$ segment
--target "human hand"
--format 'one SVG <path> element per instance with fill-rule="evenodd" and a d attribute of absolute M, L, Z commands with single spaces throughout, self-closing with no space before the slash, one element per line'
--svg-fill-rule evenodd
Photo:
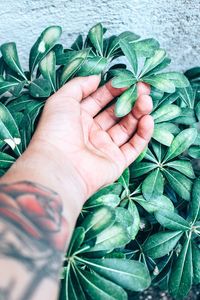
<path fill-rule="evenodd" d="M 36 180 L 43 184 L 43 177 L 45 177 L 44 185 L 49 185 L 62 195 L 64 194 L 69 175 L 71 178 L 71 190 L 78 189 L 82 199 L 82 203 L 93 193 L 101 187 L 114 181 L 118 178 L 126 167 L 133 162 L 146 146 L 150 139 L 153 131 L 153 121 L 152 117 L 148 115 L 152 109 L 152 101 L 149 95 L 150 91 L 149 86 L 143 83 L 138 83 L 138 98 L 134 107 L 131 113 L 121 119 L 114 116 L 114 104 L 100 112 L 111 100 L 122 93 L 125 89 L 117 89 L 112 87 L 110 81 L 97 89 L 100 81 L 100 76 L 78 77 L 71 80 L 56 93 L 48 99 L 45 106 L 37 129 L 28 148 L 22 156 L 20 160 L 24 162 L 25 168 L 32 161 L 32 169 L 38 169 Z M 52 176 L 51 183 L 48 183 L 48 176 Z M 20 175 L 23 168 L 22 162 L 20 165 Z"/>

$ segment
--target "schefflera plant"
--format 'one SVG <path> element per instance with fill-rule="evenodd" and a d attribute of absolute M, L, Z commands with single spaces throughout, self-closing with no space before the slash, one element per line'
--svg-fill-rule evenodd
<path fill-rule="evenodd" d="M 61 280 L 60 300 L 72 299 L 131 299 L 139 296 L 134 293 L 144 290 L 151 284 L 168 291 L 176 299 L 183 299 L 188 293 L 193 284 L 200 284 L 200 238 L 200 192 L 198 160 L 200 156 L 200 134 L 199 130 L 200 112 L 200 68 L 196 67 L 189 70 L 184 74 L 177 72 L 162 72 L 171 63 L 164 50 L 154 38 L 142 39 L 136 34 L 128 31 L 109 37 L 105 37 L 106 29 L 99 23 L 90 29 L 85 39 L 80 34 L 69 49 L 58 43 L 62 31 L 60 26 L 50 26 L 43 31 L 31 49 L 29 59 L 29 70 L 24 70 L 20 63 L 15 42 L 1 44 L 0 73 L 0 169 L 1 175 L 8 169 L 27 147 L 36 127 L 41 112 L 47 98 L 73 77 L 101 74 L 101 85 L 110 80 L 114 87 L 126 87 L 125 92 L 116 99 L 115 113 L 118 117 L 122 117 L 130 112 L 137 98 L 137 82 L 147 82 L 151 87 L 151 94 L 153 101 L 153 110 L 152 114 L 155 124 L 154 134 L 148 147 L 130 167 L 126 169 L 118 181 L 98 191 L 86 202 L 78 219 L 70 245 L 64 258 Z M 127 63 L 124 65 L 124 55 Z"/>

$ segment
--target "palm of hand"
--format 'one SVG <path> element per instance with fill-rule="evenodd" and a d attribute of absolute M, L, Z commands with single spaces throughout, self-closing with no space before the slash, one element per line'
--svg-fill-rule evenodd
<path fill-rule="evenodd" d="M 110 82 L 103 86 L 97 89 L 99 82 L 99 76 L 92 76 L 88 77 L 76 78 L 69 82 L 48 100 L 32 142 L 39 143 L 43 143 L 47 149 L 53 148 L 54 157 L 63 163 L 63 167 L 69 164 L 77 171 L 85 183 L 88 197 L 99 188 L 116 180 L 127 166 L 134 161 L 146 146 L 151 137 L 153 130 L 153 123 L 152 118 L 148 115 L 151 111 L 152 107 L 152 103 L 151 99 L 148 95 L 150 91 L 148 86 L 142 83 L 138 85 L 138 99 L 131 113 L 119 120 L 114 114 L 114 104 L 103 111 L 102 110 L 113 98 L 121 94 L 124 89 L 116 89 L 111 86 Z"/>

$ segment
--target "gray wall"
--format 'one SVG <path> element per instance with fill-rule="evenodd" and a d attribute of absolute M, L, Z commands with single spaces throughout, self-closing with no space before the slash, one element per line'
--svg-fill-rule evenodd
<path fill-rule="evenodd" d="M 119 33 L 124 30 L 131 30 L 145 37 L 154 37 L 159 39 L 162 47 L 166 48 L 173 62 L 173 69 L 182 70 L 192 66 L 200 64 L 200 0 L 123 0 L 53 0 L 0 0 L 0 43 L 11 41 L 16 41 L 19 51 L 20 58 L 24 66 L 27 66 L 28 56 L 28 51 L 40 32 L 48 25 L 57 24 L 63 27 L 63 31 L 62 41 L 68 47 L 79 32 L 84 33 L 96 22 L 102 21 L 105 27 L 109 28 L 109 33 Z"/>

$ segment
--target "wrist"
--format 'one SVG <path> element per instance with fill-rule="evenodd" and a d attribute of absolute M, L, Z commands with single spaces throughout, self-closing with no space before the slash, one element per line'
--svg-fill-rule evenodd
<path fill-rule="evenodd" d="M 10 169 L 1 179 L 2 182 L 8 182 L 8 183 L 25 180 L 34 182 L 40 184 L 53 190 L 58 193 L 61 198 L 63 202 L 63 207 L 64 213 L 67 218 L 73 226 L 77 217 L 81 210 L 84 203 L 87 199 L 87 192 L 85 184 L 78 172 L 74 168 L 69 161 L 62 161 L 61 157 L 55 158 L 55 153 L 56 149 L 41 147 L 43 145 L 31 144 L 30 145 L 20 158 L 13 165 Z"/>

